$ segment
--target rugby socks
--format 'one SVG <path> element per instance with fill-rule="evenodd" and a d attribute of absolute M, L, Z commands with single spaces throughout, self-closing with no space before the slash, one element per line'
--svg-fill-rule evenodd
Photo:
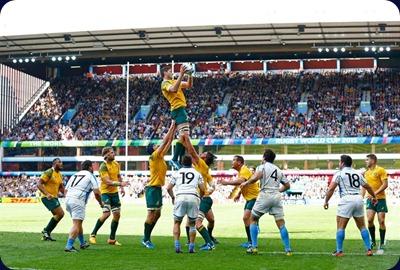
<path fill-rule="evenodd" d="M 207 227 L 208 233 L 211 239 L 213 239 L 212 232 L 214 227 Z"/>
<path fill-rule="evenodd" d="M 284 224 L 279 230 L 280 230 L 280 233 L 282 241 L 284 245 L 285 249 L 286 252 L 291 251 L 290 244 L 289 235 L 287 230 Z"/>
<path fill-rule="evenodd" d="M 180 249 L 180 241 L 178 240 L 174 240 L 175 247 L 179 247 Z"/>
<path fill-rule="evenodd" d="M 380 243 L 381 247 L 383 244 L 384 246 L 385 240 L 386 229 L 379 229 L 380 235 Z"/>
<path fill-rule="evenodd" d="M 368 228 L 371 238 L 372 243 L 376 243 L 375 232 L 375 226 L 371 226 L 373 227 L 368 227 Z"/>
<path fill-rule="evenodd" d="M 250 230 L 250 226 L 245 226 L 245 229 L 248 241 L 249 243 L 253 242 L 251 240 Z"/>
<path fill-rule="evenodd" d="M 99 218 L 96 223 L 95 227 L 92 232 L 91 235 L 95 235 L 93 236 L 97 235 L 98 230 L 100 229 L 104 222 L 105 221 L 101 221 Z"/>
<path fill-rule="evenodd" d="M 175 250 L 178 251 L 179 250 L 180 252 L 181 248 L 181 245 L 179 240 L 176 240 L 174 241 L 175 245 Z"/>
<path fill-rule="evenodd" d="M 143 241 L 145 242 L 150 240 L 151 230 L 152 232 L 152 227 L 154 227 L 153 224 L 149 224 L 145 222 L 144 225 L 144 236 Z"/>
<path fill-rule="evenodd" d="M 182 150 L 183 152 L 185 148 L 184 148 L 183 144 L 179 141 L 178 142 L 177 141 L 174 149 L 174 152 L 172 160 L 177 162 L 179 157 L 182 153 Z"/>
<path fill-rule="evenodd" d="M 44 232 L 45 230 L 49 235 L 52 232 L 57 225 L 59 221 L 57 220 L 53 217 L 52 217 L 49 222 L 47 226 L 44 228 Z"/>
<path fill-rule="evenodd" d="M 157 223 L 153 223 L 152 225 L 151 223 L 150 232 L 149 238 L 150 238 L 152 231 L 154 228 L 156 224 Z"/>
<path fill-rule="evenodd" d="M 364 242 L 366 249 L 367 250 L 371 249 L 371 244 L 369 236 L 369 233 L 367 229 L 365 228 L 361 230 L 361 236 Z"/>
<path fill-rule="evenodd" d="M 188 226 L 186 226 L 185 229 L 186 229 L 186 233 L 188 241 L 189 243 L 190 241 L 190 236 L 189 231 L 190 227 Z"/>
<path fill-rule="evenodd" d="M 340 252 L 343 251 L 343 244 L 345 236 L 345 231 L 342 229 L 338 229 L 336 235 L 336 252 Z"/>
<path fill-rule="evenodd" d="M 198 228 L 198 231 L 201 235 L 205 241 L 207 243 L 211 243 L 212 245 L 212 240 L 207 230 L 204 226 L 200 226 L 202 227 Z"/>
<path fill-rule="evenodd" d="M 258 238 L 257 240 L 258 234 L 258 228 L 257 224 L 253 223 L 250 226 L 250 233 L 251 237 L 252 247 L 257 248 L 258 246 Z"/>
<path fill-rule="evenodd" d="M 112 220 L 111 225 L 111 229 L 110 238 L 111 240 L 115 240 L 115 237 L 119 222 L 114 220 Z"/>
<path fill-rule="evenodd" d="M 189 252 L 194 252 L 195 247 L 195 243 L 189 243 Z"/>
<path fill-rule="evenodd" d="M 83 234 L 79 234 L 78 237 L 80 244 L 81 245 L 85 244 L 85 240 Z"/>
<path fill-rule="evenodd" d="M 67 249 L 71 249 L 73 246 L 75 239 L 69 238 L 68 238 L 66 247 Z"/>

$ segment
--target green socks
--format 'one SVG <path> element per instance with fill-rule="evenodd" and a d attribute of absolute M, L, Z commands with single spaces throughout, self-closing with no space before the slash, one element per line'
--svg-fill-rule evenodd
<path fill-rule="evenodd" d="M 49 222 L 47 226 L 44 228 L 44 232 L 45 231 L 50 234 L 54 229 L 57 225 L 59 221 L 58 221 L 53 217 L 52 217 Z"/>
<path fill-rule="evenodd" d="M 212 240 L 207 230 L 204 226 L 201 226 L 198 230 L 198 231 L 201 235 L 207 244 L 208 243 L 212 243 Z"/>
<path fill-rule="evenodd" d="M 111 240 L 115 240 L 115 237 L 119 222 L 114 220 L 112 220 L 111 225 L 111 229 L 110 238 Z"/>
<path fill-rule="evenodd" d="M 144 236 L 143 241 L 145 242 L 150 240 L 151 233 L 152 229 L 153 226 L 154 228 L 153 224 L 149 224 L 145 222 L 144 225 Z"/>
<path fill-rule="evenodd" d="M 97 235 L 98 230 L 100 229 L 104 222 L 102 222 L 99 218 L 96 223 L 95 227 L 92 232 L 91 235 Z"/>

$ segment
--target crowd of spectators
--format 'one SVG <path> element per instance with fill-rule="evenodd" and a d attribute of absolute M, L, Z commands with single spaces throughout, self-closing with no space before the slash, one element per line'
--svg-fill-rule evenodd
<path fill-rule="evenodd" d="M 361 113 L 350 120 L 345 122 L 345 130 L 344 134 L 346 137 L 375 136 L 382 136 L 384 133 L 384 122 L 375 120 L 375 117 L 367 113 Z M 390 132 L 388 132 L 392 135 L 396 135 Z"/>
<path fill-rule="evenodd" d="M 378 72 L 372 76 L 372 80 L 374 91 L 371 92 L 371 104 L 372 108 L 375 113 L 375 119 L 381 122 L 387 122 L 388 134 L 392 136 L 400 136 L 400 76 L 399 72 L 391 71 L 382 71 Z"/>
<path fill-rule="evenodd" d="M 236 84 L 233 94 L 230 110 L 232 133 L 232 138 L 246 138 L 283 137 L 300 135 L 299 131 L 301 131 L 304 123 L 304 117 L 298 116 L 296 112 L 297 103 L 300 99 L 301 93 L 296 90 L 296 77 L 292 74 L 287 74 L 283 75 L 255 75 L 241 78 L 240 83 Z"/>
<path fill-rule="evenodd" d="M 44 95 L 40 97 L 25 116 L 19 123 L 17 127 L 12 131 L 6 132 L 2 137 L 7 139 L 20 141 L 27 140 L 68 140 L 73 138 L 73 132 L 71 128 L 60 123 L 60 119 L 63 111 L 70 106 L 76 96 L 70 93 L 55 91 L 53 87 L 48 89 Z M 60 103 L 59 100 L 63 100 L 64 102 Z"/>
<path fill-rule="evenodd" d="M 258 73 L 220 73 L 194 78 L 194 86 L 185 92 L 192 138 L 253 138 L 369 136 L 400 135 L 400 72 L 378 70 L 374 72 L 346 72 L 262 74 Z M 52 82 L 51 86 L 37 101 L 13 130 L 6 132 L 0 137 L 4 140 L 80 140 L 123 139 L 125 135 L 125 94 L 126 80 L 116 76 L 96 76 L 92 78 L 63 78 Z M 154 76 L 132 77 L 130 79 L 129 102 L 129 139 L 161 138 L 166 132 L 170 123 L 169 104 L 162 95 L 160 89 L 161 78 Z M 147 118 L 138 120 L 134 117 L 142 105 L 152 105 Z M 371 113 L 360 113 L 360 101 L 370 101 Z M 69 109 L 77 111 L 69 121 L 60 121 Z M 307 112 L 299 113 L 297 109 L 298 102 L 307 102 Z M 227 114 L 218 114 L 218 105 L 227 105 Z"/>
<path fill-rule="evenodd" d="M 35 197 L 37 194 L 37 183 L 38 177 L 31 177 L 24 175 L 21 176 L 17 177 L 8 176 L 4 177 L 0 177 L 0 197 Z"/>

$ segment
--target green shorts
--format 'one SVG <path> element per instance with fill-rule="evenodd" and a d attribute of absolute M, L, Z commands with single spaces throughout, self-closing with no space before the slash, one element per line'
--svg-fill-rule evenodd
<path fill-rule="evenodd" d="M 162 191 L 161 187 L 157 186 L 147 186 L 146 185 L 145 190 L 146 203 L 148 210 L 157 210 L 161 208 L 162 206 Z"/>
<path fill-rule="evenodd" d="M 118 192 L 114 193 L 105 193 L 101 194 L 101 199 L 103 203 L 103 212 L 110 212 L 110 211 L 114 212 L 120 210 L 121 205 L 120 200 L 118 193 Z"/>
<path fill-rule="evenodd" d="M 366 209 L 369 210 L 373 210 L 378 213 L 381 212 L 387 213 L 388 211 L 387 205 L 386 203 L 386 199 L 378 199 L 378 203 L 375 205 L 373 204 L 371 199 L 367 199 L 367 205 Z"/>
<path fill-rule="evenodd" d="M 246 201 L 244 208 L 244 210 L 252 210 L 254 205 L 256 201 L 256 199 L 254 199 Z"/>
<path fill-rule="evenodd" d="M 41 200 L 42 202 L 49 211 L 51 211 L 61 206 L 59 201 L 58 198 L 56 198 L 50 199 L 50 200 L 45 197 L 42 197 Z"/>
<path fill-rule="evenodd" d="M 176 125 L 185 124 L 183 123 L 188 123 L 188 118 L 185 107 L 180 107 L 171 111 L 171 115 L 172 119 L 174 119 L 176 123 Z"/>
<path fill-rule="evenodd" d="M 207 214 L 211 209 L 213 202 L 212 198 L 210 197 L 203 197 L 200 202 L 199 211 L 205 214 Z"/>

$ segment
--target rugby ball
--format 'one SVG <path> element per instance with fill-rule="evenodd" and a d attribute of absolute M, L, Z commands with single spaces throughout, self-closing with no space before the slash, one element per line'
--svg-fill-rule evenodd
<path fill-rule="evenodd" d="M 191 75 L 193 72 L 193 68 L 191 64 L 189 63 L 185 63 L 181 64 L 185 67 L 185 73 Z"/>

